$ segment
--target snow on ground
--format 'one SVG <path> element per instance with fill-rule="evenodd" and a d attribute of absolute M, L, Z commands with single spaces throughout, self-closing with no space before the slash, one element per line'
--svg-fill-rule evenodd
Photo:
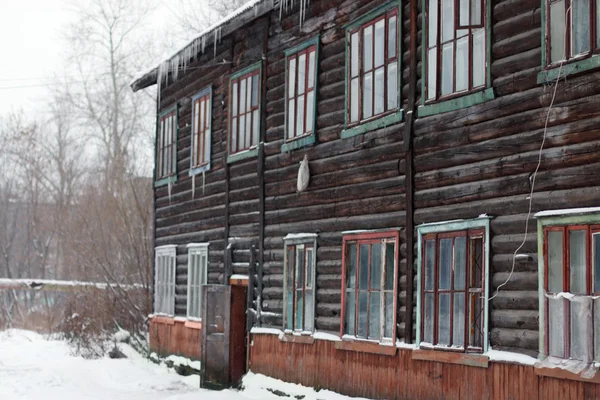
<path fill-rule="evenodd" d="M 65 342 L 58 340 L 52 340 L 33 332 L 20 330 L 9 330 L 0 333 L 0 400 L 28 400 L 32 399 L 57 400 L 84 400 L 88 399 L 133 400 L 190 400 L 194 399 L 213 400 L 276 400 L 294 399 L 303 395 L 305 400 L 348 400 L 348 397 L 324 390 L 316 392 L 312 389 L 266 377 L 262 375 L 249 373 L 243 380 L 244 391 L 225 390 L 219 392 L 200 389 L 198 376 L 182 377 L 163 365 L 157 365 L 145 359 L 126 344 L 118 344 L 128 359 L 108 359 L 88 360 L 71 355 L 71 350 Z M 282 392 L 290 397 L 281 396 Z"/>

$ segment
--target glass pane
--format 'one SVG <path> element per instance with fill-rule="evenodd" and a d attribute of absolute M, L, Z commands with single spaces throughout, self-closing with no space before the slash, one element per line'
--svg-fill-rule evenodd
<path fill-rule="evenodd" d="M 313 323 L 314 319 L 314 312 L 313 293 L 312 289 L 305 292 L 305 326 L 303 330 L 312 331 L 314 327 Z"/>
<path fill-rule="evenodd" d="M 302 292 L 303 291 L 300 290 L 296 291 L 296 317 L 295 330 L 302 330 L 303 328 L 302 320 L 303 318 L 303 303 Z"/>
<path fill-rule="evenodd" d="M 437 344 L 448 345 L 450 344 L 450 321 L 451 317 L 450 312 L 450 294 L 446 293 L 439 293 L 439 306 L 438 329 L 438 339 Z"/>
<path fill-rule="evenodd" d="M 359 73 L 359 40 L 358 33 L 351 34 L 351 77 L 356 77 Z"/>
<path fill-rule="evenodd" d="M 433 344 L 433 338 L 434 314 L 434 293 L 426 293 L 424 297 L 424 316 L 423 314 L 424 324 L 423 341 L 427 343 Z"/>
<path fill-rule="evenodd" d="M 550 231 L 548 234 L 548 292 L 553 293 L 558 293 L 563 291 L 563 235 L 561 231 Z"/>
<path fill-rule="evenodd" d="M 427 71 L 427 99 L 433 99 L 436 97 L 437 85 L 436 87 L 437 77 L 436 73 L 437 71 L 437 47 L 428 50 Z"/>
<path fill-rule="evenodd" d="M 469 12 L 470 4 L 470 0 L 459 0 L 459 22 L 460 26 L 468 26 L 470 23 L 470 16 Z"/>
<path fill-rule="evenodd" d="M 442 54 L 441 93 L 443 95 L 452 93 L 453 83 L 453 75 L 454 77 L 453 68 L 453 42 L 443 45 Z"/>
<path fill-rule="evenodd" d="M 293 328 L 293 320 L 294 316 L 293 311 L 293 297 L 294 291 L 288 289 L 287 294 L 287 313 L 286 317 L 287 319 L 286 328 L 290 330 L 294 329 Z"/>
<path fill-rule="evenodd" d="M 313 128 L 314 120 L 313 114 L 314 110 L 314 91 L 311 91 L 307 93 L 306 98 L 306 126 L 305 131 L 308 132 L 312 132 Z"/>
<path fill-rule="evenodd" d="M 428 39 L 428 47 L 432 47 L 436 46 L 437 42 L 438 13 L 437 10 L 438 0 L 429 0 L 428 5 L 428 33 L 427 31 Z"/>
<path fill-rule="evenodd" d="M 385 111 L 384 107 L 385 89 L 385 68 L 383 67 L 376 70 L 375 73 L 374 101 L 374 113 L 375 115 L 383 113 Z"/>
<path fill-rule="evenodd" d="M 294 270 L 295 255 L 294 254 L 294 246 L 288 246 L 287 263 L 286 270 L 287 284 L 287 288 L 289 289 L 293 288 Z"/>
<path fill-rule="evenodd" d="M 257 74 L 252 77 L 252 106 L 254 107 L 258 106 L 259 92 L 259 75 Z"/>
<path fill-rule="evenodd" d="M 351 103 L 350 112 L 350 122 L 354 122 L 358 121 L 359 117 L 359 78 L 354 78 L 351 82 L 351 94 L 350 99 Z"/>
<path fill-rule="evenodd" d="M 385 292 L 385 319 L 384 336 L 391 339 L 394 332 L 393 325 L 394 316 L 393 307 L 393 293 L 389 292 Z"/>
<path fill-rule="evenodd" d="M 288 114 L 287 119 L 288 117 L 288 124 L 287 128 L 288 138 L 293 138 L 295 135 L 294 125 L 295 117 L 295 99 L 290 99 L 288 102 L 288 111 L 287 109 Z"/>
<path fill-rule="evenodd" d="M 303 288 L 304 284 L 304 246 L 297 246 L 296 257 L 296 283 L 295 287 L 299 289 Z"/>
<path fill-rule="evenodd" d="M 385 36 L 385 20 L 379 20 L 375 25 L 375 47 L 374 52 L 375 68 L 383 65 L 384 63 Z"/>
<path fill-rule="evenodd" d="M 584 0 L 577 0 L 572 2 L 573 13 L 572 18 L 572 56 L 585 53 L 590 51 L 590 1 Z"/>
<path fill-rule="evenodd" d="M 258 144 L 260 120 L 259 110 L 258 109 L 254 111 L 253 112 L 253 117 L 252 138 L 252 145 L 254 145 Z"/>
<path fill-rule="evenodd" d="M 380 305 L 381 296 L 380 292 L 370 292 L 370 307 L 369 330 L 369 338 L 374 339 L 381 339 L 381 333 L 380 312 L 381 314 Z"/>
<path fill-rule="evenodd" d="M 253 99 L 254 101 L 253 91 L 253 87 L 252 82 L 254 78 L 255 77 L 250 77 L 246 79 L 247 85 L 247 92 L 246 105 L 248 112 L 254 104 Z"/>
<path fill-rule="evenodd" d="M 595 234 L 592 236 L 593 266 L 593 281 L 594 283 L 593 292 L 597 292 L 600 291 L 600 234 Z"/>
<path fill-rule="evenodd" d="M 367 119 L 373 115 L 372 101 L 373 79 L 373 73 L 369 72 L 364 76 L 363 87 L 363 99 L 362 97 L 363 105 L 363 119 Z"/>
<path fill-rule="evenodd" d="M 310 89 L 314 87 L 315 75 L 316 52 L 314 50 L 310 52 L 309 56 L 308 77 L 308 86 L 306 86 Z"/>
<path fill-rule="evenodd" d="M 465 325 L 465 293 L 454 293 L 453 316 L 453 334 L 452 345 L 457 346 L 464 347 Z"/>
<path fill-rule="evenodd" d="M 386 243 L 386 254 L 385 277 L 386 275 L 385 282 L 385 290 L 392 290 L 394 289 L 395 253 L 395 243 Z"/>
<path fill-rule="evenodd" d="M 445 42 L 454 38 L 454 0 L 442 0 L 442 42 Z"/>
<path fill-rule="evenodd" d="M 238 95 L 238 84 L 236 81 L 234 84 L 233 82 L 232 93 L 232 115 L 235 116 L 238 114 L 238 99 L 237 101 Z"/>
<path fill-rule="evenodd" d="M 482 0 L 471 0 L 471 8 L 470 13 L 471 25 L 481 25 L 482 23 Z"/>
<path fill-rule="evenodd" d="M 362 244 L 360 246 L 360 257 L 359 280 L 359 289 L 368 289 L 368 281 L 369 273 L 368 269 L 369 257 L 369 249 L 370 245 Z"/>
<path fill-rule="evenodd" d="M 381 290 L 381 277 L 382 273 L 381 264 L 381 244 L 373 244 L 371 248 L 371 259 L 370 288 L 372 289 Z"/>
<path fill-rule="evenodd" d="M 312 275 L 313 265 L 313 248 L 311 247 L 306 249 L 306 287 L 312 287 L 313 273 Z"/>
<path fill-rule="evenodd" d="M 589 345 L 588 341 L 592 334 L 591 330 L 592 302 L 591 298 L 580 298 L 575 301 L 570 302 L 571 311 L 570 316 L 570 343 L 570 358 L 578 360 L 583 360 L 588 361 L 590 356 L 587 349 Z"/>
<path fill-rule="evenodd" d="M 570 249 L 569 253 L 570 261 L 569 265 L 570 269 L 570 292 L 574 294 L 587 294 L 586 281 L 586 256 L 587 252 L 586 239 L 587 233 L 584 229 L 577 231 L 569 231 Z"/>
<path fill-rule="evenodd" d="M 438 288 L 442 290 L 446 289 L 450 289 L 451 282 L 452 264 L 452 238 L 446 238 L 439 241 L 439 258 L 438 262 L 439 276 Z"/>
<path fill-rule="evenodd" d="M 482 29 L 474 30 L 473 33 L 473 87 L 475 88 L 481 86 L 485 84 L 485 39 L 485 31 L 482 27 Z"/>
<path fill-rule="evenodd" d="M 562 0 L 550 4 L 550 61 L 554 62 L 566 59 L 565 58 L 565 34 L 566 30 L 565 5 L 564 0 Z"/>
<path fill-rule="evenodd" d="M 346 260 L 347 265 L 346 270 L 347 271 L 346 278 L 346 288 L 356 288 L 356 267 L 357 263 L 356 256 L 356 244 L 351 242 L 348 246 L 347 261 Z"/>
<path fill-rule="evenodd" d="M 299 95 L 303 94 L 305 92 L 306 74 L 306 54 L 303 54 L 299 56 L 298 61 L 298 86 L 297 84 L 298 89 L 297 91 Z"/>
<path fill-rule="evenodd" d="M 288 67 L 288 98 L 291 98 L 295 96 L 296 70 L 296 59 L 297 58 L 293 57 L 289 60 Z"/>
<path fill-rule="evenodd" d="M 373 26 L 371 25 L 363 30 L 363 71 L 368 71 L 372 69 L 373 65 Z"/>
<path fill-rule="evenodd" d="M 246 80 L 242 80 L 240 83 L 240 104 L 239 106 L 240 114 L 246 112 L 246 89 L 247 87 Z"/>
<path fill-rule="evenodd" d="M 564 311 L 563 309 L 564 301 L 561 297 L 557 299 L 548 299 L 549 309 L 548 331 L 549 333 L 549 355 L 564 358 Z"/>
<path fill-rule="evenodd" d="M 398 105 L 398 101 L 397 86 L 398 86 L 397 79 L 397 62 L 393 62 L 388 65 L 387 90 L 387 110 L 397 109 Z"/>
<path fill-rule="evenodd" d="M 469 295 L 470 302 L 468 306 L 469 306 L 469 346 L 481 348 L 482 347 L 483 319 L 483 314 L 484 310 L 483 305 L 483 297 L 478 293 L 474 293 Z"/>
<path fill-rule="evenodd" d="M 594 361 L 600 361 L 600 298 L 593 299 L 593 319 L 594 337 L 594 341 L 593 345 L 594 349 Z"/>
<path fill-rule="evenodd" d="M 246 133 L 245 135 L 246 129 L 245 131 L 246 123 L 246 115 L 243 115 L 239 117 L 239 140 L 238 149 L 242 149 L 245 148 L 245 143 Z"/>
<path fill-rule="evenodd" d="M 246 132 L 245 139 L 245 147 L 248 148 L 253 144 L 251 140 L 252 140 L 253 136 L 253 132 L 252 127 L 253 127 L 252 120 L 252 115 L 250 112 L 246 117 L 246 129 L 245 134 Z"/>
<path fill-rule="evenodd" d="M 466 237 L 456 237 L 454 241 L 454 290 L 462 290 L 465 288 L 466 278 Z"/>
<path fill-rule="evenodd" d="M 345 322 L 345 333 L 349 335 L 355 335 L 355 291 L 346 291 L 346 299 Z"/>
<path fill-rule="evenodd" d="M 469 37 L 467 36 L 457 40 L 456 57 L 456 91 L 462 91 L 468 89 L 469 73 Z"/>
<path fill-rule="evenodd" d="M 367 321 L 368 313 L 368 292 L 359 292 L 359 298 L 358 311 L 359 309 L 357 332 L 357 336 L 362 337 L 366 337 L 367 331 L 367 327 L 368 319 Z"/>
<path fill-rule="evenodd" d="M 237 118 L 233 118 L 231 124 L 231 149 L 233 152 L 237 151 L 238 147 L 237 146 Z"/>
<path fill-rule="evenodd" d="M 397 38 L 397 16 L 392 16 L 394 17 L 389 18 L 388 25 L 388 59 L 396 58 Z"/>
<path fill-rule="evenodd" d="M 425 271 L 424 275 L 425 285 L 425 290 L 434 290 L 434 275 L 435 257 L 435 241 L 431 240 L 427 240 L 425 243 Z"/>
<path fill-rule="evenodd" d="M 598 34 L 600 31 L 600 0 L 596 0 L 596 16 L 595 20 L 596 26 L 596 47 L 600 47 L 600 34 Z"/>
<path fill-rule="evenodd" d="M 296 124 L 296 135 L 299 136 L 303 134 L 304 132 L 304 103 L 305 99 L 304 95 L 302 95 L 297 98 L 298 100 L 298 106 Z"/>

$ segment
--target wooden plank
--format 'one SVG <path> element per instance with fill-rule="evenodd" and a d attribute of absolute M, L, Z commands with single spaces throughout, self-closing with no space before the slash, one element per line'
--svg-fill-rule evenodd
<path fill-rule="evenodd" d="M 335 348 L 339 350 L 351 351 L 390 356 L 394 356 L 397 352 L 397 348 L 392 345 L 381 345 L 377 343 L 372 343 L 356 341 L 347 341 L 343 340 L 334 342 L 335 344 Z"/>
<path fill-rule="evenodd" d="M 412 360 L 434 361 L 453 364 L 466 365 L 474 367 L 487 368 L 489 363 L 489 357 L 477 354 L 462 353 L 446 351 L 426 350 L 417 349 L 412 352 Z"/>

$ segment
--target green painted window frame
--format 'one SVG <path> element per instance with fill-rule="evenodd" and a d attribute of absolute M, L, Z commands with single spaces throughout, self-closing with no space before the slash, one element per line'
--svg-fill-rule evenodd
<path fill-rule="evenodd" d="M 431 223 L 422 224 L 417 227 L 418 240 L 417 263 L 417 291 L 416 334 L 415 341 L 417 348 L 422 340 L 421 323 L 422 317 L 421 313 L 422 307 L 422 273 L 423 237 L 428 234 L 471 230 L 472 229 L 481 229 L 485 231 L 484 251 L 485 273 L 484 293 L 485 297 L 483 332 L 483 346 L 482 353 L 488 352 L 489 332 L 489 293 L 490 265 L 491 261 L 490 252 L 490 223 L 491 217 L 486 216 L 472 219 L 451 221 L 447 222 Z"/>
<path fill-rule="evenodd" d="M 425 104 L 425 79 L 421 79 L 421 103 L 417 111 L 419 117 L 424 117 L 458 110 L 486 102 L 495 98 L 495 94 L 492 85 L 491 69 L 492 43 L 492 0 L 486 0 L 485 5 L 486 9 L 485 22 L 486 46 L 486 84 L 485 88 L 475 92 L 470 92 L 460 96 L 458 93 L 455 98 L 438 101 L 434 103 Z M 422 0 L 422 43 L 427 43 L 426 14 L 428 0 Z M 426 62 L 422 62 L 422 77 L 426 76 L 427 70 Z M 421 52 L 422 60 L 426 60 L 426 46 L 422 46 Z"/>
<path fill-rule="evenodd" d="M 179 108 L 177 103 L 166 108 L 158 114 L 157 118 L 155 144 L 155 177 L 154 186 L 155 188 L 165 186 L 171 184 L 176 183 L 178 179 L 178 164 L 177 166 L 178 159 L 177 155 L 178 151 L 179 127 Z M 158 145 L 160 130 L 160 122 L 162 118 L 175 111 L 175 124 L 176 128 L 175 133 L 175 145 L 176 149 L 175 154 L 175 171 L 173 175 L 165 177 L 156 180 L 157 174 L 156 167 L 158 164 L 158 152 L 159 150 Z"/>
<path fill-rule="evenodd" d="M 543 212 L 535 215 L 537 219 L 538 269 L 539 319 L 539 355 L 542 360 L 548 357 L 545 347 L 546 335 L 546 316 L 545 285 L 544 228 L 554 226 L 587 225 L 596 224 L 600 224 L 600 209 L 594 208 L 595 209 L 564 210 L 564 213 L 557 212 L 553 215 L 543 216 Z"/>
<path fill-rule="evenodd" d="M 262 105 L 263 87 L 263 61 L 259 61 L 236 72 L 229 77 L 228 90 L 227 136 L 227 164 L 252 158 L 258 156 L 258 149 L 261 139 L 263 103 Z M 258 128 L 258 143 L 249 149 L 240 151 L 232 154 L 231 151 L 231 97 L 232 81 L 256 70 L 259 70 L 258 78 L 259 82 L 258 97 L 258 113 L 259 117 Z"/>
<path fill-rule="evenodd" d="M 285 77 L 284 106 L 285 112 L 284 135 L 284 143 L 281 147 L 281 153 L 289 152 L 296 149 L 312 145 L 316 142 L 316 127 L 317 113 L 318 91 L 319 62 L 320 50 L 320 34 L 304 42 L 285 51 Z M 313 117 L 311 133 L 294 139 L 288 139 L 288 125 L 287 121 L 288 117 L 288 69 L 288 57 L 293 55 L 312 46 L 316 46 L 315 53 L 315 73 L 313 89 L 314 96 L 313 105 Z"/>
<path fill-rule="evenodd" d="M 585 56 L 585 58 L 576 58 L 562 62 L 562 68 L 560 62 L 551 66 L 548 63 L 548 56 L 547 51 L 548 47 L 547 27 L 547 17 L 548 13 L 546 0 L 541 0 L 541 44 L 542 42 L 541 51 L 542 55 L 541 66 L 541 70 L 537 76 L 537 84 L 544 84 L 552 82 L 558 79 L 560 74 L 561 78 L 571 75 L 593 70 L 600 67 L 600 54 L 593 54 Z"/>
<path fill-rule="evenodd" d="M 402 69 L 402 37 L 403 25 L 402 2 L 399 0 L 395 0 L 380 6 L 363 15 L 355 20 L 343 26 L 345 33 L 345 81 L 344 79 L 345 91 L 344 128 L 341 133 L 341 139 L 348 138 L 363 134 L 370 131 L 383 128 L 403 121 L 403 111 L 401 107 Z M 352 30 L 386 13 L 393 8 L 398 8 L 397 49 L 397 74 L 397 83 L 398 109 L 396 112 L 372 118 L 372 119 L 349 127 L 349 117 L 348 113 L 349 95 L 348 91 L 350 70 L 349 49 L 350 44 L 349 37 Z"/>

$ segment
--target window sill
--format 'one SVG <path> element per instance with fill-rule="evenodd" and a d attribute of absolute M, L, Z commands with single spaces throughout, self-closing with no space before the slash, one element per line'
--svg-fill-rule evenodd
<path fill-rule="evenodd" d="M 155 188 L 168 185 L 168 184 L 172 184 L 177 182 L 177 175 L 173 175 L 171 176 L 159 179 L 154 182 L 154 186 Z"/>
<path fill-rule="evenodd" d="M 229 281 L 230 285 L 235 286 L 240 286 L 247 287 L 248 285 L 248 276 L 238 275 L 232 275 L 229 279 Z"/>
<path fill-rule="evenodd" d="M 255 157 L 258 155 L 258 147 L 255 147 L 248 150 L 243 151 L 233 154 L 229 154 L 227 158 L 227 163 L 233 163 L 239 161 L 244 160 Z"/>
<path fill-rule="evenodd" d="M 488 88 L 478 92 L 467 94 L 463 96 L 431 104 L 418 106 L 418 117 L 424 117 L 457 110 L 486 102 L 495 98 L 493 88 Z"/>
<path fill-rule="evenodd" d="M 170 316 L 160 316 L 155 314 L 153 318 L 152 317 L 152 322 L 157 324 L 174 325 L 175 321 L 174 317 Z"/>
<path fill-rule="evenodd" d="M 202 329 L 202 322 L 201 320 L 193 319 L 194 320 L 189 320 L 185 321 L 184 325 L 186 328 L 200 330 Z"/>
<path fill-rule="evenodd" d="M 312 145 L 316 142 L 314 133 L 310 135 L 293 140 L 288 141 L 281 146 L 281 153 L 289 152 L 293 150 Z"/>
<path fill-rule="evenodd" d="M 351 351 L 392 356 L 396 355 L 397 347 L 392 345 L 387 345 L 374 342 L 358 341 L 353 341 L 344 340 L 335 342 L 335 348 L 338 350 Z"/>
<path fill-rule="evenodd" d="M 600 56 L 592 56 L 581 60 L 563 63 L 562 68 L 556 67 L 539 72 L 537 78 L 537 83 L 542 84 L 555 81 L 558 77 L 559 71 L 560 69 L 561 78 L 583 72 L 592 70 L 596 68 L 600 67 Z"/>
<path fill-rule="evenodd" d="M 210 170 L 210 163 L 208 163 L 203 165 L 195 167 L 191 167 L 188 174 L 189 176 L 193 176 Z"/>
<path fill-rule="evenodd" d="M 387 115 L 380 118 L 365 122 L 353 127 L 342 130 L 341 135 L 342 139 L 353 137 L 371 131 L 383 128 L 401 122 L 403 118 L 403 110 L 399 110 L 392 114 Z"/>
<path fill-rule="evenodd" d="M 412 351 L 412 360 L 431 361 L 446 363 L 464 365 L 482 368 L 487 368 L 489 363 L 489 357 L 479 354 L 462 353 L 448 351 L 416 349 Z"/>
<path fill-rule="evenodd" d="M 594 366 L 595 363 L 588 363 L 576 360 L 566 360 L 553 357 L 548 357 L 543 361 L 536 363 L 534 367 L 534 375 L 559 379 L 563 379 L 593 383 L 600 383 L 600 374 L 598 374 L 599 368 Z"/>
<path fill-rule="evenodd" d="M 279 336 L 279 340 L 283 342 L 291 343 L 306 344 L 313 344 L 315 340 L 313 336 L 289 334 L 286 333 Z"/>

